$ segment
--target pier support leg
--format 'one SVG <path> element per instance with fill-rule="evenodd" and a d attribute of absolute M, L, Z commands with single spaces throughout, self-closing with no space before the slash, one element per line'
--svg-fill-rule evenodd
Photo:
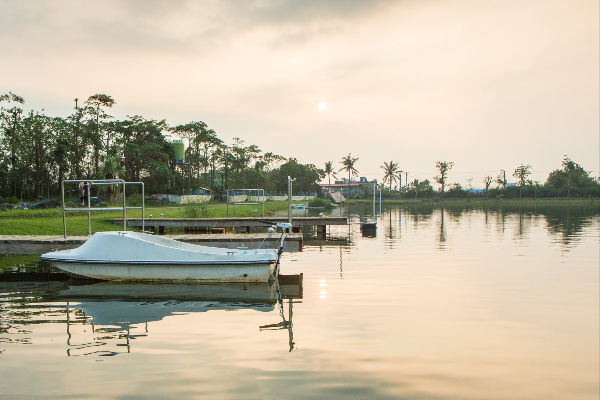
<path fill-rule="evenodd" d="M 321 240 L 325 240 L 326 238 L 327 230 L 327 226 L 325 225 L 317 225 L 317 239 Z"/>

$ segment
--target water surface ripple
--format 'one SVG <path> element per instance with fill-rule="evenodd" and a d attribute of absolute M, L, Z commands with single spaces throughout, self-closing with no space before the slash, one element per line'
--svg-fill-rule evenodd
<path fill-rule="evenodd" d="M 303 274 L 303 288 L 287 287 L 287 296 L 269 285 L 152 285 L 84 284 L 70 281 L 0 282 L 0 380 L 5 398 L 230 398 L 343 399 L 352 398 L 411 399 L 599 399 L 599 315 L 600 215 L 597 210 L 578 210 L 514 212 L 434 209 L 423 212 L 392 206 L 376 213 L 377 233 L 375 237 L 362 236 L 359 224 L 329 227 L 329 241 L 315 240 L 299 253 L 284 253 L 282 264 L 283 274 Z M 333 211 L 350 214 L 351 222 L 372 221 L 369 207 Z"/>

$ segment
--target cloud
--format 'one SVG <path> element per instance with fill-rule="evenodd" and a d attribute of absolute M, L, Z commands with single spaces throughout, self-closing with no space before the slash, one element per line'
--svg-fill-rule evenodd
<path fill-rule="evenodd" d="M 108 0 L 95 3 L 81 0 L 17 1 L 0 0 L 0 86 L 24 96 L 32 108 L 70 112 L 73 98 L 104 92 L 116 98 L 115 116 L 137 114 L 175 124 L 202 119 L 226 140 L 238 136 L 265 149 L 318 165 L 351 152 L 361 158 L 361 169 L 379 173 L 382 160 L 404 160 L 412 171 L 432 170 L 436 159 L 456 161 L 455 174 L 465 165 L 466 171 L 516 167 L 523 161 L 549 173 L 566 153 L 589 169 L 598 164 L 599 46 L 598 1 L 582 0 L 575 4 L 561 0 L 479 2 L 455 0 L 420 1 L 246 0 L 163 1 L 153 0 Z M 510 150 L 494 156 L 501 163 L 484 165 L 500 140 Z M 293 145 L 277 139 L 283 134 L 306 139 Z M 322 100 L 328 104 L 326 112 L 319 113 L 315 106 Z M 562 140 L 565 134 L 572 135 L 569 143 Z M 543 142 L 547 151 L 536 150 Z M 312 140 L 320 146 L 304 144 Z"/>
<path fill-rule="evenodd" d="M 182 49 L 210 50 L 229 43 L 239 37 L 268 31 L 274 33 L 270 45 L 276 48 L 305 42 L 314 39 L 340 25 L 346 25 L 358 20 L 363 20 L 389 6 L 393 2 L 383 1 L 265 1 L 174 1 L 138 0 L 91 2 L 72 0 L 26 2 L 0 1 L 0 31 L 5 42 L 12 41 L 18 44 L 35 43 L 42 45 L 38 50 L 55 50 L 64 44 L 77 49 L 90 48 L 100 52 L 123 51 L 163 51 L 170 54 Z"/>

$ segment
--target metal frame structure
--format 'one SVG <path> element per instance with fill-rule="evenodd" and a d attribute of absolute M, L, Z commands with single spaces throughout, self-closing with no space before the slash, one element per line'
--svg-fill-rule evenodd
<path fill-rule="evenodd" d="M 257 205 L 257 218 L 261 218 L 260 210 L 260 206 L 262 203 L 262 216 L 264 217 L 265 200 L 265 196 L 264 189 L 228 189 L 227 192 L 227 218 L 229 218 L 229 206 L 233 204 L 233 217 L 236 218 L 235 211 L 235 205 Z M 258 196 L 258 202 L 250 202 L 238 203 L 229 201 L 230 197 L 236 195 L 230 195 L 230 192 L 247 192 L 246 196 Z M 256 193 L 258 194 L 251 194 Z"/>
<path fill-rule="evenodd" d="M 123 230 L 127 231 L 127 226 L 126 209 L 142 209 L 142 231 L 145 231 L 144 216 L 145 212 L 144 191 L 144 182 L 126 182 L 121 179 L 115 179 L 93 180 L 88 179 L 86 180 L 62 180 L 61 185 L 62 211 L 63 221 L 63 227 L 64 239 L 66 240 L 67 236 L 66 231 L 66 211 L 82 211 L 88 213 L 88 235 L 91 236 L 91 211 L 123 211 Z M 123 207 L 91 208 L 90 198 L 91 186 L 94 185 L 114 185 L 112 184 L 123 185 Z M 65 208 L 65 183 L 88 183 L 90 186 L 87 192 L 87 208 Z M 142 207 L 126 207 L 126 185 L 141 185 L 142 199 Z"/>

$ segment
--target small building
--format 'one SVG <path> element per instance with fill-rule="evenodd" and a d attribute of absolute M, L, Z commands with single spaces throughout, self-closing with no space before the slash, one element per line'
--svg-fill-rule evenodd
<path fill-rule="evenodd" d="M 339 180 L 331 184 L 327 183 L 323 183 L 319 184 L 321 189 L 322 193 L 326 194 L 333 193 L 340 193 L 346 198 L 354 198 L 360 195 L 365 191 L 365 187 L 371 187 L 374 182 L 372 181 L 368 181 L 366 177 L 360 177 L 358 181 L 354 180 L 347 181 L 349 180 L 347 178 L 343 178 L 341 181 Z"/>

